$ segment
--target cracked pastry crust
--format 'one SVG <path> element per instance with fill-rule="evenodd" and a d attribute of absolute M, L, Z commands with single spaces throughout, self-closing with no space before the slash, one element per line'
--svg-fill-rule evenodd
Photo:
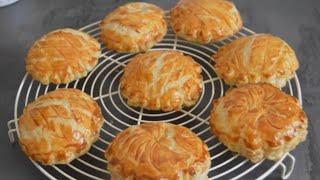
<path fill-rule="evenodd" d="M 201 71 L 201 66 L 197 63 L 189 56 L 185 56 L 180 52 L 171 50 L 169 51 L 150 51 L 146 53 L 135 56 L 126 67 L 124 70 L 124 74 L 120 81 L 121 93 L 127 100 L 127 103 L 132 106 L 145 108 L 151 110 L 158 110 L 167 111 L 178 110 L 185 106 L 191 106 L 195 104 L 202 92 L 203 87 Z"/>
<path fill-rule="evenodd" d="M 263 83 L 257 84 L 248 84 L 241 87 L 232 89 L 227 92 L 225 96 L 220 98 L 213 103 L 214 107 L 211 114 L 210 124 L 212 130 L 222 143 L 227 146 L 230 150 L 238 153 L 246 157 L 255 163 L 260 161 L 265 158 L 271 160 L 278 160 L 286 153 L 294 149 L 298 144 L 306 139 L 308 122 L 306 115 L 296 98 L 286 94 L 277 88 L 269 84 Z"/>
<path fill-rule="evenodd" d="M 33 102 L 27 105 L 24 109 L 19 121 L 19 141 L 22 149 L 28 157 L 45 165 L 62 164 L 66 164 L 70 162 L 74 159 L 84 154 L 89 150 L 92 143 L 96 141 L 103 123 L 103 117 L 99 106 L 90 96 L 79 90 L 75 89 L 59 89 L 41 96 Z"/>
<path fill-rule="evenodd" d="M 227 0 L 180 0 L 178 4 L 171 11 L 170 21 L 174 31 L 178 36 L 187 40 L 203 44 L 222 40 L 228 37 L 233 35 L 241 29 L 243 24 L 240 14 L 233 3 Z"/>
<path fill-rule="evenodd" d="M 46 85 L 50 83 L 59 84 L 65 84 L 75 80 L 86 76 L 88 72 L 94 68 L 98 62 L 98 59 L 101 53 L 100 50 L 100 44 L 94 38 L 83 32 L 67 28 L 63 29 L 59 29 L 51 32 L 45 35 L 34 43 L 29 52 L 26 59 L 26 71 L 35 79 Z"/>
<path fill-rule="evenodd" d="M 234 41 L 231 43 L 221 47 L 213 57 L 215 61 L 215 68 L 219 76 L 228 84 L 237 86 L 249 83 L 255 83 L 264 82 L 269 83 L 279 88 L 286 86 L 286 81 L 294 77 L 295 73 L 299 66 L 299 63 L 293 49 L 284 41 L 278 37 L 267 34 L 258 34 L 250 36 L 243 37 Z"/>
<path fill-rule="evenodd" d="M 111 174 L 111 179 L 117 180 L 130 179 L 142 179 L 155 180 L 159 179 L 182 180 L 202 180 L 207 179 L 207 174 L 211 163 L 207 145 L 189 129 L 182 126 L 166 123 L 148 123 L 136 126 L 132 126 L 117 135 L 115 139 L 111 143 L 106 151 L 105 156 L 108 161 L 108 168 Z"/>
<path fill-rule="evenodd" d="M 106 16 L 101 23 L 101 39 L 104 43 L 108 49 L 115 50 L 119 52 L 141 52 L 146 51 L 158 42 L 162 40 L 167 31 L 167 24 L 166 24 L 164 11 L 160 8 L 152 4 L 146 3 L 139 2 L 135 3 L 129 3 L 125 5 L 118 8 Z"/>

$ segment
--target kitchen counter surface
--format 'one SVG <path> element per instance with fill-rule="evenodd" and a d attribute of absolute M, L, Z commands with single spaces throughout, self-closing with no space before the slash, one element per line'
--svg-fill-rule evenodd
<path fill-rule="evenodd" d="M 13 118 L 14 99 L 19 85 L 25 72 L 24 59 L 29 48 L 37 38 L 49 31 L 58 28 L 67 27 L 78 28 L 101 19 L 109 12 L 118 6 L 131 1 L 125 0 L 108 0 L 104 1 L 82 0 L 20 0 L 19 2 L 7 7 L 0 8 L 0 83 L 0 107 L 1 111 L 0 138 L 0 165 L 1 179 L 46 179 L 22 153 L 18 145 L 11 145 L 8 139 L 7 132 L 7 121 Z M 290 178 L 294 180 L 320 179 L 320 132 L 315 128 L 320 127 L 320 35 L 320 0 L 254 0 L 236 0 L 234 1 L 241 13 L 246 26 L 257 32 L 271 33 L 279 36 L 286 40 L 295 50 L 300 61 L 300 67 L 298 71 L 298 75 L 300 79 L 303 97 L 303 105 L 309 117 L 309 132 L 307 140 L 296 148 L 292 153 L 296 158 L 296 166 Z M 172 8 L 176 1 L 166 0 L 150 0 L 146 2 L 153 2 L 165 9 Z M 267 178 L 276 180 L 279 175 L 279 169 Z"/>

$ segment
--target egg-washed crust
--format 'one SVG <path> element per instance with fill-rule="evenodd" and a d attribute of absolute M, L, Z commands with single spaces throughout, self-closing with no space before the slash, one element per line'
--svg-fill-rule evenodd
<path fill-rule="evenodd" d="M 180 0 L 178 4 L 171 10 L 170 21 L 174 31 L 178 36 L 187 40 L 203 44 L 222 40 L 233 35 L 241 29 L 243 24 L 240 14 L 233 3 L 229 1 L 225 0 Z"/>
<path fill-rule="evenodd" d="M 278 37 L 267 34 L 258 34 L 240 38 L 228 44 L 221 47 L 213 57 L 215 62 L 215 68 L 219 76 L 228 84 L 237 86 L 249 83 L 257 83 L 262 82 L 269 83 L 280 88 L 286 86 L 286 81 L 294 77 L 295 73 L 299 66 L 299 63 L 293 49 L 284 41 Z"/>
<path fill-rule="evenodd" d="M 211 116 L 210 122 L 212 130 L 222 143 L 228 147 L 232 151 L 237 152 L 254 162 L 259 162 L 265 158 L 271 160 L 278 160 L 286 153 L 292 150 L 301 142 L 305 140 L 307 133 L 308 120 L 305 113 L 299 104 L 297 99 L 281 91 L 277 88 L 269 84 L 263 83 L 257 84 L 248 84 L 241 87 L 229 90 L 224 97 L 222 97 L 215 101 Z"/>
<path fill-rule="evenodd" d="M 125 5 L 118 8 L 106 16 L 101 23 L 101 39 L 104 43 L 107 48 L 113 50 L 120 52 L 142 52 L 146 51 L 158 42 L 162 40 L 167 31 L 167 24 L 166 24 L 164 11 L 160 8 L 152 4 L 146 3 L 136 2 L 138 3 L 129 3 Z"/>
<path fill-rule="evenodd" d="M 138 55 L 132 58 L 124 70 L 124 74 L 120 81 L 121 94 L 126 98 L 129 105 L 137 107 L 142 107 L 146 109 L 167 111 L 178 110 L 185 106 L 191 106 L 195 104 L 199 98 L 202 92 L 203 86 L 201 71 L 201 66 L 192 59 L 192 57 L 184 55 L 181 52 L 171 50 L 167 51 L 150 51 L 146 53 Z"/>
<path fill-rule="evenodd" d="M 101 53 L 100 50 L 100 43 L 86 33 L 68 28 L 63 29 L 59 29 L 51 32 L 45 35 L 35 42 L 29 51 L 26 60 L 26 71 L 35 79 L 46 85 L 50 83 L 59 84 L 65 84 L 80 78 L 86 76 L 88 72 L 92 70 L 98 62 L 98 59 Z"/>
<path fill-rule="evenodd" d="M 66 164 L 78 157 L 86 153 L 89 149 L 92 143 L 96 141 L 103 123 L 103 117 L 99 106 L 92 98 L 80 90 L 74 89 L 59 89 L 41 96 L 33 102 L 29 104 L 24 108 L 23 113 L 19 119 L 19 142 L 25 154 L 34 160 L 46 165 L 59 164 Z"/>
<path fill-rule="evenodd" d="M 211 163 L 207 145 L 189 129 L 184 127 L 167 123 L 148 123 L 136 126 L 132 126 L 117 135 L 115 139 L 111 143 L 106 151 L 105 155 L 108 162 L 108 168 L 113 179 L 128 179 L 151 180 L 164 179 L 177 180 L 182 179 L 186 180 L 207 179 L 207 174 Z"/>

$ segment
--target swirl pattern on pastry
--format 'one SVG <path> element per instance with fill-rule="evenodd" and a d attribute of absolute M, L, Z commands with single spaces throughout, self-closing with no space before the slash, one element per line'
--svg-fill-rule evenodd
<path fill-rule="evenodd" d="M 103 117 L 99 106 L 91 97 L 79 90 L 75 89 L 59 89 L 41 96 L 33 102 L 27 105 L 24 109 L 19 121 L 19 141 L 23 151 L 34 160 L 46 165 L 59 164 L 65 164 L 70 162 L 74 159 L 84 154 L 89 150 L 92 143 L 96 141 L 103 123 Z"/>
<path fill-rule="evenodd" d="M 167 26 L 166 22 L 164 18 L 164 11 L 160 8 L 152 4 L 146 3 L 139 2 L 135 3 L 129 3 L 125 5 L 118 8 L 106 16 L 101 23 L 101 39 L 104 43 L 108 49 L 115 50 L 119 52 L 141 52 L 146 51 L 163 38 L 167 31 Z"/>
<path fill-rule="evenodd" d="M 109 146 L 105 155 L 108 162 L 108 168 L 111 173 L 111 179 L 145 179 L 154 180 L 158 179 L 185 180 L 200 180 L 207 179 L 207 175 L 210 165 L 210 155 L 207 146 L 190 130 L 184 127 L 167 123 L 150 123 L 137 126 L 133 126 L 118 134 Z"/>
<path fill-rule="evenodd" d="M 227 0 L 180 0 L 176 7 L 171 10 L 171 15 L 170 19 L 173 29 L 178 36 L 190 41 L 196 42 L 204 44 L 221 40 L 233 35 L 241 29 L 243 24 L 240 14 L 233 3 Z"/>
<path fill-rule="evenodd" d="M 86 76 L 88 72 L 92 70 L 98 62 L 98 59 L 101 53 L 100 50 L 100 45 L 97 40 L 96 40 L 87 34 L 83 32 L 67 28 L 63 29 L 59 29 L 51 32 L 45 35 L 34 43 L 29 52 L 26 59 L 26 71 L 35 79 L 46 85 L 50 83 L 59 84 L 64 83 L 64 84 Z"/>
<path fill-rule="evenodd" d="M 299 66 L 299 63 L 293 49 L 284 41 L 278 37 L 267 34 L 259 34 L 240 38 L 220 48 L 217 53 L 213 57 L 216 63 L 215 68 L 219 76 L 229 85 L 237 85 L 237 86 L 249 83 L 253 83 L 266 82 L 280 88 L 286 86 L 286 81 L 294 77 L 295 73 Z"/>
<path fill-rule="evenodd" d="M 305 140 L 307 133 L 308 120 L 305 113 L 299 104 L 298 99 L 286 94 L 270 84 L 261 83 L 259 84 L 248 84 L 241 87 L 232 89 L 227 92 L 225 96 L 220 98 L 214 102 L 214 107 L 211 114 L 210 122 L 212 130 L 222 143 L 226 145 L 229 149 L 246 157 L 253 162 L 257 162 L 266 158 L 272 160 L 278 160 L 286 153 L 292 150 L 301 142 Z"/>
<path fill-rule="evenodd" d="M 139 106 L 151 110 L 160 110 L 167 111 L 178 110 L 185 106 L 191 106 L 195 104 L 201 94 L 203 86 L 202 83 L 201 66 L 193 60 L 190 56 L 185 56 L 180 52 L 171 50 L 169 51 L 150 51 L 146 53 L 137 55 L 133 58 L 124 70 L 124 74 L 120 81 L 121 93 L 127 100 L 128 104 L 135 107 Z"/>

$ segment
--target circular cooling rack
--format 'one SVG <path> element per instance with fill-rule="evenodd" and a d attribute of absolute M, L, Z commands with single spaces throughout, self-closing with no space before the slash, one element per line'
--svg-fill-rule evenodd
<path fill-rule="evenodd" d="M 157 121 L 168 122 L 185 126 L 189 128 L 194 132 L 208 145 L 211 157 L 211 167 L 208 175 L 210 179 L 238 179 L 247 177 L 261 179 L 266 177 L 276 170 L 277 175 L 284 179 L 288 178 L 292 172 L 295 162 L 295 158 L 288 152 L 282 159 L 276 162 L 265 160 L 255 164 L 237 154 L 230 152 L 211 132 L 208 122 L 213 100 L 223 96 L 225 91 L 229 88 L 217 75 L 213 67 L 214 61 L 211 57 L 217 51 L 219 47 L 240 37 L 255 34 L 251 30 L 244 28 L 234 36 L 219 42 L 205 46 L 193 43 L 177 38 L 170 27 L 167 34 L 162 41 L 155 45 L 151 50 L 165 50 L 172 49 L 183 52 L 184 54 L 192 56 L 202 67 L 202 72 L 204 87 L 203 92 L 197 104 L 190 108 L 185 108 L 176 112 L 149 111 L 141 108 L 134 108 L 127 105 L 125 101 L 121 96 L 119 90 L 119 80 L 123 73 L 124 68 L 135 54 L 126 54 L 108 50 L 102 44 L 102 54 L 96 67 L 86 77 L 68 84 L 62 85 L 55 85 L 51 84 L 46 86 L 34 81 L 27 73 L 23 78 L 17 93 L 14 108 L 14 119 L 8 122 L 8 134 L 11 142 L 15 142 L 15 134 L 19 139 L 18 122 L 18 118 L 25 106 L 39 96 L 45 94 L 50 91 L 60 88 L 76 88 L 81 90 L 93 97 L 101 107 L 105 120 L 98 141 L 93 144 L 89 152 L 66 165 L 43 166 L 30 159 L 35 166 L 45 175 L 50 179 L 110 179 L 110 174 L 106 168 L 108 163 L 104 157 L 105 150 L 115 135 L 132 125 Z M 292 79 L 282 91 L 297 97 L 301 105 L 302 101 L 301 90 L 297 75 Z M 100 29 L 98 21 L 80 29 L 99 40 Z"/>

